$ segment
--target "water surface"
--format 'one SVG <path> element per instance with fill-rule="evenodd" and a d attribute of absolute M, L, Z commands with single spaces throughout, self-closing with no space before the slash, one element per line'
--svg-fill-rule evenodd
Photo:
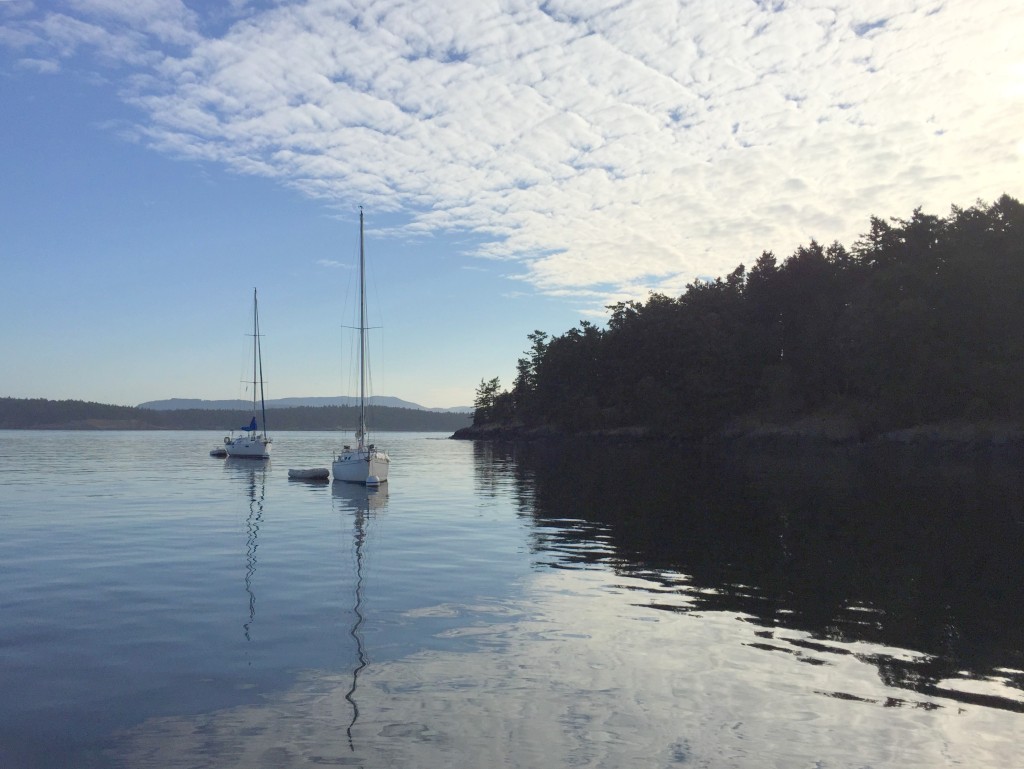
<path fill-rule="evenodd" d="M 270 462 L 210 458 L 221 435 L 202 432 L 0 432 L 0 767 L 490 766 L 918 767 L 1015 765 L 1024 731 L 1024 635 L 1021 614 L 1024 531 L 1019 457 L 1009 450 L 945 454 L 908 449 L 857 455 L 696 454 L 659 447 L 507 447 L 451 441 L 438 434 L 378 434 L 393 456 L 392 480 L 376 493 L 356 486 L 289 481 L 288 467 L 329 466 L 337 433 L 281 433 Z"/>

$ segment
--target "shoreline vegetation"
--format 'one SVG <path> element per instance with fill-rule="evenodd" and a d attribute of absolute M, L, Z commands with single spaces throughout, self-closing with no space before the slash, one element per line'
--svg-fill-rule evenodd
<path fill-rule="evenodd" d="M 205 409 L 159 410 L 72 400 L 61 400 L 0 398 L 0 429 L 39 430 L 211 430 L 223 432 L 237 431 L 252 418 L 252 411 Z M 353 431 L 358 421 L 358 406 L 295 406 L 270 409 L 269 431 Z M 467 425 L 472 417 L 467 414 L 381 406 L 372 406 L 375 431 L 450 432 Z"/>
<path fill-rule="evenodd" d="M 725 278 L 696 280 L 678 298 L 652 293 L 647 300 L 615 303 L 604 328 L 587 321 L 559 336 L 533 331 L 511 389 L 503 389 L 498 378 L 481 380 L 474 403 L 473 424 L 457 431 L 453 438 L 483 440 L 548 440 L 573 437 L 606 440 L 745 444 L 749 446 L 907 444 L 1007 445 L 1024 443 L 1024 205 L 1005 194 L 994 203 L 952 208 L 945 219 L 915 210 L 909 219 L 871 217 L 869 231 L 849 249 L 836 241 L 826 247 L 813 240 L 782 261 L 766 250 L 748 271 L 742 263 Z"/>
<path fill-rule="evenodd" d="M 1007 422 L 954 422 L 938 424 L 924 424 L 865 435 L 850 418 L 831 416 L 807 416 L 795 421 L 774 423 L 752 418 L 737 421 L 713 433 L 698 438 L 680 434 L 672 434 L 645 427 L 567 432 L 548 426 L 525 427 L 493 424 L 473 425 L 457 430 L 452 439 L 508 442 L 577 440 L 610 442 L 614 443 L 651 442 L 758 447 L 815 446 L 854 447 L 880 444 L 974 446 L 1024 446 L 1024 425 Z"/>

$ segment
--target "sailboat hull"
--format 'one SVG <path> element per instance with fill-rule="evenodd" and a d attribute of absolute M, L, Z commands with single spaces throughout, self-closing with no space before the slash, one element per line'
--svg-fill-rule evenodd
<path fill-rule="evenodd" d="M 353 450 L 346 450 L 337 455 L 332 464 L 332 473 L 335 480 L 355 483 L 366 484 L 368 479 L 376 478 L 378 483 L 386 482 L 391 459 L 386 452 L 371 448 L 358 448 Z"/>
<path fill-rule="evenodd" d="M 261 436 L 255 437 L 241 436 L 232 440 L 226 438 L 224 448 L 228 456 L 235 457 L 262 459 L 269 458 L 272 444 L 270 439 Z"/>

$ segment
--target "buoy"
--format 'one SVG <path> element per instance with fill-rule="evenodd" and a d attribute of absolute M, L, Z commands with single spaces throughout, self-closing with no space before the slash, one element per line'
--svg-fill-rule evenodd
<path fill-rule="evenodd" d="M 366 480 L 366 486 L 380 486 L 380 481 L 379 477 L 374 475 L 369 475 Z"/>

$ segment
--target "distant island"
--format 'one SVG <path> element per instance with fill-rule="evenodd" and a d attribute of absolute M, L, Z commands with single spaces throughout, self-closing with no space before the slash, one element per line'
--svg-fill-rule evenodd
<path fill-rule="evenodd" d="M 252 415 L 251 405 L 241 401 L 241 408 L 152 408 L 120 406 L 73 400 L 20 399 L 5 397 L 0 399 L 0 429 L 125 430 L 207 430 L 230 431 L 248 423 Z M 471 414 L 465 411 L 437 411 L 415 408 L 372 405 L 372 423 L 374 431 L 452 432 L 471 424 Z M 348 405 L 292 406 L 277 405 L 268 416 L 268 431 L 283 430 L 309 431 L 328 430 L 353 430 L 357 422 L 357 407 Z M 180 400 L 185 404 L 195 401 Z"/>
<path fill-rule="evenodd" d="M 456 432 L 458 438 L 515 438 L 572 435 L 695 440 L 753 437 L 784 438 L 818 437 L 835 442 L 864 441 L 883 436 L 1020 441 L 1024 422 L 1024 205 L 1005 194 L 994 203 L 953 209 L 945 219 L 916 210 L 907 219 L 871 217 L 869 229 L 849 250 L 837 241 L 826 246 L 813 240 L 782 261 L 765 250 L 749 270 L 742 264 L 724 278 L 694 281 L 678 298 L 652 293 L 646 301 L 618 302 L 604 328 L 586 321 L 558 337 L 535 330 L 511 388 L 503 389 L 498 378 L 481 380 L 474 403 L 473 425 Z"/>
<path fill-rule="evenodd" d="M 251 401 L 238 399 L 232 400 L 213 400 L 178 398 L 150 401 L 138 404 L 138 408 L 156 410 L 186 410 L 190 409 L 243 411 L 251 408 Z M 356 396 L 334 396 L 332 397 L 309 397 L 270 399 L 265 402 L 266 408 L 320 407 L 325 406 L 356 406 L 360 400 Z M 471 413 L 473 408 L 468 406 L 445 408 L 429 408 L 391 396 L 369 396 L 367 400 L 368 405 L 375 407 L 380 406 L 384 407 L 453 413 Z"/>

